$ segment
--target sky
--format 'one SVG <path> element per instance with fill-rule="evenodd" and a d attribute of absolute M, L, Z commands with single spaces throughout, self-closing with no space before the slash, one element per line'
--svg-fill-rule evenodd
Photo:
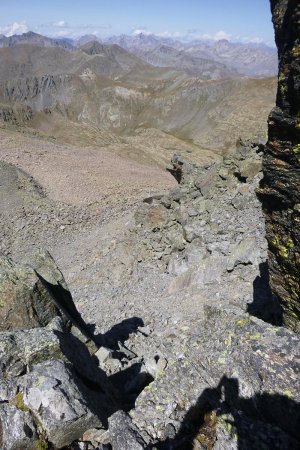
<path fill-rule="evenodd" d="M 0 33 L 5 35 L 20 34 L 29 30 L 49 36 L 59 36 L 75 38 L 87 34 L 94 34 L 101 38 L 122 34 L 136 34 L 140 32 L 175 38 L 182 40 L 205 39 L 220 39 L 224 38 L 233 41 L 263 43 L 274 46 L 274 36 L 271 18 L 269 0 L 42 0 L 0 0 Z"/>

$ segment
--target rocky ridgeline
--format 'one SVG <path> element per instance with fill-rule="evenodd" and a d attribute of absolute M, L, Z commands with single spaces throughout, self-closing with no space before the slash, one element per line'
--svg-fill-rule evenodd
<path fill-rule="evenodd" d="M 264 223 L 259 202 L 256 198 L 255 191 L 261 176 L 261 145 L 246 146 L 239 143 L 236 151 L 226 156 L 221 163 L 215 163 L 202 168 L 182 159 L 175 155 L 168 169 L 179 182 L 179 186 L 166 195 L 160 194 L 144 200 L 144 206 L 138 210 L 135 217 L 139 236 L 141 259 L 155 259 L 170 275 L 179 276 L 193 269 L 195 263 L 207 268 L 207 281 L 219 279 L 225 267 L 227 272 L 232 272 L 236 266 L 264 262 L 265 256 Z M 215 267 L 214 273 L 209 273 L 209 267 Z"/>
<path fill-rule="evenodd" d="M 155 270 L 165 276 L 162 282 L 165 290 L 163 295 L 182 295 L 195 293 L 203 298 L 212 298 L 239 305 L 245 310 L 250 308 L 252 312 L 256 311 L 268 320 L 280 321 L 275 300 L 271 298 L 268 286 L 267 255 L 267 245 L 264 234 L 264 220 L 260 204 L 255 193 L 262 175 L 261 160 L 263 145 L 239 143 L 236 150 L 224 157 L 223 162 L 211 164 L 205 167 L 198 167 L 190 162 L 182 160 L 180 156 L 174 156 L 168 169 L 179 182 L 178 187 L 171 190 L 169 194 L 163 193 L 146 198 L 141 206 L 136 212 L 134 226 L 118 251 L 109 249 L 104 264 L 110 274 L 116 274 L 111 279 L 126 283 L 136 276 L 135 280 L 143 279 L 143 273 Z M 116 260 L 124 260 L 124 253 L 127 253 L 127 262 L 121 275 Z M 264 302 L 269 302 L 268 308 L 264 308 Z"/>
<path fill-rule="evenodd" d="M 265 239 L 263 213 L 255 192 L 262 177 L 261 161 L 263 144 L 238 144 L 236 151 L 224 157 L 223 162 L 200 168 L 174 155 L 169 170 L 180 184 L 168 194 L 158 194 L 146 199 L 135 215 L 135 225 L 129 234 L 131 253 L 127 251 L 129 271 L 116 279 L 128 287 L 132 278 L 135 285 L 128 296 L 147 291 L 136 287 L 140 283 L 144 288 L 150 272 L 154 273 L 153 291 L 160 277 L 164 287 L 157 308 L 168 311 L 167 315 L 157 318 L 149 297 L 136 299 L 142 305 L 140 309 L 143 318 L 148 318 L 151 332 L 144 343 L 139 336 L 130 338 L 124 345 L 143 358 L 157 354 L 157 359 L 164 362 L 152 383 L 142 392 L 130 414 L 133 424 L 127 426 L 127 431 L 133 428 L 138 435 L 134 446 L 126 444 L 126 437 L 118 448 L 131 449 L 151 448 L 164 449 L 187 448 L 199 449 L 214 448 L 298 448 L 299 436 L 296 424 L 299 420 L 298 371 L 297 354 L 299 350 L 299 336 L 279 327 L 282 318 L 280 308 L 271 294 L 268 284 L 267 247 Z M 114 244 L 120 262 L 124 246 L 123 242 L 120 249 Z M 113 280 L 113 263 L 109 268 Z M 283 410 L 288 413 L 286 417 L 281 416 Z M 190 315 L 186 321 L 187 309 Z"/>

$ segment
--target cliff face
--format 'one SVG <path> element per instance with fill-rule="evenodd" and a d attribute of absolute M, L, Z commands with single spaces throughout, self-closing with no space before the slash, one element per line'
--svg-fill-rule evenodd
<path fill-rule="evenodd" d="M 263 165 L 264 176 L 259 193 L 261 198 L 266 219 L 266 228 L 269 247 L 269 260 L 271 288 L 282 304 L 284 324 L 296 331 L 300 332 L 300 307 L 299 296 L 300 288 L 299 284 L 300 276 L 300 232 L 299 228 L 300 216 L 300 194 L 299 190 L 300 178 L 300 5 L 298 0 L 271 0 L 271 7 L 279 56 L 279 66 L 278 89 L 276 105 L 269 117 L 269 138 L 265 149 Z"/>

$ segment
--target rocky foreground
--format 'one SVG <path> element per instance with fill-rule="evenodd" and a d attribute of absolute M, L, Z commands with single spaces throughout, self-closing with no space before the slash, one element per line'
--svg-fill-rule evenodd
<path fill-rule="evenodd" d="M 199 167 L 175 155 L 168 169 L 179 183 L 169 193 L 163 192 L 147 197 L 136 211 L 135 217 L 125 223 L 121 232 L 108 241 L 94 241 L 94 247 L 100 246 L 97 261 L 86 255 L 85 270 L 71 284 L 74 301 L 63 276 L 49 253 L 40 251 L 26 264 L 15 263 L 5 255 L 0 260 L 1 324 L 0 343 L 1 361 L 0 446 L 3 450 L 22 449 L 190 449 L 247 449 L 260 448 L 299 449 L 299 335 L 282 327 L 282 311 L 268 287 L 267 248 L 262 210 L 255 192 L 262 177 L 262 144 L 238 143 L 237 149 L 226 156 L 221 162 Z M 60 254 L 60 261 L 69 278 L 67 261 Z"/>

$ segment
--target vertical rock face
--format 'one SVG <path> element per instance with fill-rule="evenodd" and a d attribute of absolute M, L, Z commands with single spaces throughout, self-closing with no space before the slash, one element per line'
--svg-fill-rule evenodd
<path fill-rule="evenodd" d="M 280 300 L 283 310 L 283 318 L 285 325 L 294 330 L 300 332 L 300 257 L 299 253 L 300 233 L 299 227 L 300 219 L 300 87 L 300 5 L 298 0 L 271 0 L 271 7 L 279 58 L 279 65 L 278 88 L 276 105 L 269 117 L 269 138 L 265 150 L 263 165 L 264 176 L 259 194 L 262 201 L 266 219 L 266 227 L 269 250 L 270 281 L 273 292 Z"/>

